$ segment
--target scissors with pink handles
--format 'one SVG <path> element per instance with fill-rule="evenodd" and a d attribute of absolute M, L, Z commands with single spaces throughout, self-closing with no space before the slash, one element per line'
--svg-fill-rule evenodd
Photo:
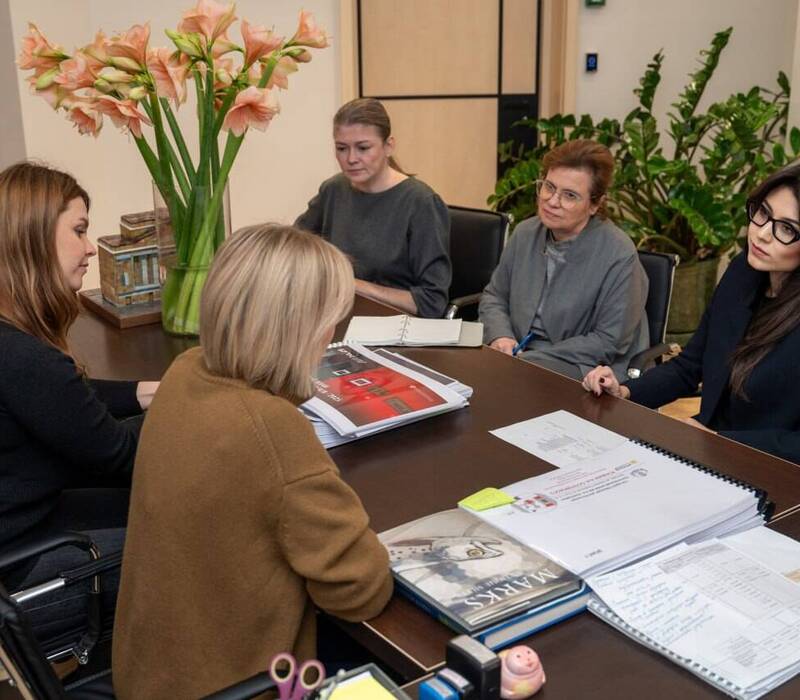
<path fill-rule="evenodd" d="M 283 652 L 274 656 L 270 662 L 269 673 L 278 688 L 280 700 L 300 700 L 320 686 L 325 678 L 324 666 L 317 660 L 306 661 L 298 667 L 297 661 L 291 654 Z"/>

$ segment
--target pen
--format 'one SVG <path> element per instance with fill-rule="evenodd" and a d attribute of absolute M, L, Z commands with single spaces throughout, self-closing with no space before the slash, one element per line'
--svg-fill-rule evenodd
<path fill-rule="evenodd" d="M 524 350 L 526 346 L 530 343 L 534 336 L 534 332 L 530 331 L 515 345 L 512 351 L 512 356 L 516 356 L 520 351 Z"/>

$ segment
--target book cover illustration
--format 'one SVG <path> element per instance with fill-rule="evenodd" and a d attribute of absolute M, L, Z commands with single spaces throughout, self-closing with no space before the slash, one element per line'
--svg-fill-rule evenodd
<path fill-rule="evenodd" d="M 543 555 L 522 545 L 464 511 L 453 509 L 425 517 L 382 533 L 380 538 L 389 553 L 392 570 L 400 587 L 429 603 L 469 633 L 520 613 L 578 589 L 581 583 L 580 579 Z"/>
<path fill-rule="evenodd" d="M 379 421 L 446 404 L 446 400 L 423 384 L 390 368 L 377 363 L 351 347 L 340 347 L 327 350 L 315 375 L 315 394 L 318 399 L 333 407 L 356 426 L 365 426 Z"/>

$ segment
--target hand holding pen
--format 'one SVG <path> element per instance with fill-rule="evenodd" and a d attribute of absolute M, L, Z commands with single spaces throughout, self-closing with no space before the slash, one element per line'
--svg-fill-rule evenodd
<path fill-rule="evenodd" d="M 520 352 L 526 349 L 528 345 L 533 340 L 534 336 L 534 332 L 530 331 L 515 345 L 512 351 L 512 356 L 516 356 Z"/>
<path fill-rule="evenodd" d="M 505 336 L 496 338 L 489 343 L 489 347 L 505 354 L 516 356 L 520 351 L 524 350 L 531 341 L 533 337 L 533 333 L 528 333 L 519 343 L 512 337 Z"/>

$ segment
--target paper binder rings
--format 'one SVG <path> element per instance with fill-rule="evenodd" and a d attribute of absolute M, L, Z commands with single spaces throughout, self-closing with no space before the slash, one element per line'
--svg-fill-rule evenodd
<path fill-rule="evenodd" d="M 765 522 L 770 521 L 775 509 L 775 503 L 767 500 L 768 496 L 766 491 L 756 487 L 749 483 L 726 474 L 645 440 L 638 438 L 630 438 L 630 441 L 654 452 L 691 467 L 699 471 L 753 493 L 758 499 L 757 511 L 764 517 Z"/>

